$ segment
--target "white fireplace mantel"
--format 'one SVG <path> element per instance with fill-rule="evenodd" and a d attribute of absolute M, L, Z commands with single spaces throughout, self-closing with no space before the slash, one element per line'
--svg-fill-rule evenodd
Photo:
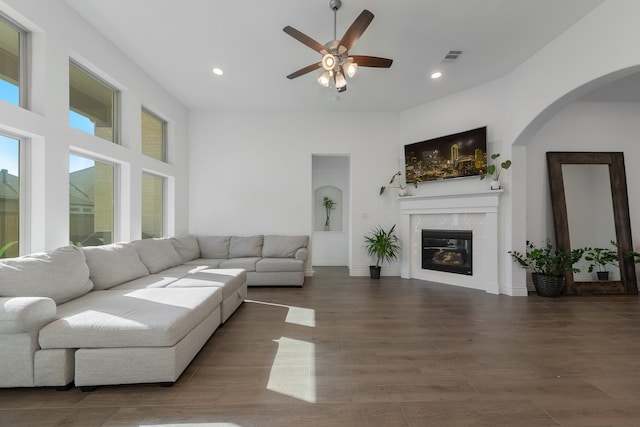
<path fill-rule="evenodd" d="M 407 196 L 399 198 L 400 216 L 400 236 L 405 248 L 401 258 L 401 277 L 406 278 L 413 278 L 484 290 L 489 293 L 499 294 L 498 273 L 498 214 L 499 200 L 502 190 L 492 190 L 480 192 L 424 196 Z M 437 219 L 439 228 L 452 229 L 474 227 L 473 250 L 473 275 L 469 276 L 421 269 L 421 231 L 419 225 L 424 222 L 428 223 L 431 219 Z M 461 227 L 461 222 L 468 225 Z"/>

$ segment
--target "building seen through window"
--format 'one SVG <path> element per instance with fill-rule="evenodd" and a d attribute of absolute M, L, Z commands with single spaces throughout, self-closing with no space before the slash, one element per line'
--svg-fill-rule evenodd
<path fill-rule="evenodd" d="M 0 16 L 0 99 L 6 102 L 16 105 L 21 105 L 21 85 L 23 70 L 23 59 L 21 53 L 24 41 L 24 32 L 15 26 L 7 20 Z"/>
<path fill-rule="evenodd" d="M 142 154 L 161 161 L 166 161 L 166 122 L 161 119 L 154 114 L 143 108 L 141 112 L 141 125 L 142 147 Z"/>
<path fill-rule="evenodd" d="M 73 62 L 70 62 L 69 69 L 69 125 L 76 128 L 109 141 L 117 143 L 117 101 L 118 97 L 116 90 Z"/>
<path fill-rule="evenodd" d="M 147 173 L 142 173 L 142 238 L 152 238 L 163 237 L 164 233 L 164 194 L 165 178 Z"/>
<path fill-rule="evenodd" d="M 114 165 L 71 154 L 70 159 L 69 190 L 69 214 L 70 244 L 81 246 L 95 246 L 112 243 L 114 239 L 114 181 L 115 169 Z"/>
<path fill-rule="evenodd" d="M 19 176 L 20 154 L 20 140 L 3 135 L 0 135 L 0 258 L 15 257 L 19 255 L 20 225 L 20 181 Z"/>

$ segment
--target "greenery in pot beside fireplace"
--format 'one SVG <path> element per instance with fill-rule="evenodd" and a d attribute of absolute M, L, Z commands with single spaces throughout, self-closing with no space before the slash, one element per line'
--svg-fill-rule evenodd
<path fill-rule="evenodd" d="M 395 232 L 396 225 L 393 225 L 387 232 L 379 225 L 367 235 L 364 236 L 364 243 L 363 247 L 367 250 L 368 255 L 376 258 L 376 262 L 375 266 L 370 266 L 370 275 L 371 279 L 379 279 L 381 271 L 380 263 L 385 261 L 389 262 L 396 261 L 400 250 L 399 240 Z"/>
<path fill-rule="evenodd" d="M 537 294 L 541 296 L 552 297 L 556 297 L 561 295 L 565 287 L 566 283 L 565 273 L 570 272 L 578 273 L 580 270 L 573 266 L 583 257 L 585 248 L 574 249 L 570 251 L 555 247 L 551 243 L 548 239 L 539 247 L 527 240 L 525 252 L 513 251 L 508 252 L 517 263 L 522 267 L 531 270 L 534 284 Z"/>

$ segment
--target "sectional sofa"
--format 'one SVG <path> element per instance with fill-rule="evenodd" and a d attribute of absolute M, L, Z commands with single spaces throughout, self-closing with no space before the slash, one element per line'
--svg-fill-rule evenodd
<path fill-rule="evenodd" d="M 303 286 L 308 236 L 187 236 L 163 239 L 150 239 L 85 248 L 69 246 L 46 252 L 0 261 L 0 387 L 54 386 L 64 388 L 74 384 L 88 391 L 98 385 L 136 383 L 173 383 L 219 326 L 246 300 L 248 284 L 264 286 Z"/>

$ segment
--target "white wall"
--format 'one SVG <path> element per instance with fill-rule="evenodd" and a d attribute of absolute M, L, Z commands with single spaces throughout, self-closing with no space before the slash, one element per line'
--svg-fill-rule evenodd
<path fill-rule="evenodd" d="M 69 196 L 68 159 L 70 150 L 121 165 L 120 190 L 122 199 L 119 205 L 119 241 L 141 238 L 141 201 L 140 176 L 143 169 L 168 177 L 170 191 L 167 229 L 170 234 L 187 232 L 188 226 L 187 204 L 189 192 L 186 170 L 187 164 L 187 110 L 170 96 L 145 73 L 73 11 L 61 0 L 0 0 L 0 10 L 33 33 L 32 53 L 33 59 L 31 88 L 33 105 L 28 111 L 0 101 L 0 129 L 30 138 L 30 160 L 31 208 L 29 241 L 21 241 L 21 252 L 42 251 L 69 244 Z M 70 57 L 92 70 L 122 92 L 122 145 L 117 145 L 69 127 L 68 122 L 69 97 L 68 80 L 68 66 Z M 141 155 L 140 116 L 141 104 L 147 107 L 167 121 L 170 142 L 169 165 Z"/>
<path fill-rule="evenodd" d="M 362 246 L 362 236 L 379 224 L 387 227 L 397 223 L 397 206 L 394 202 L 378 196 L 378 189 L 399 167 L 397 149 L 403 138 L 398 134 L 398 115 L 391 113 L 362 113 L 340 114 L 282 113 L 264 114 L 235 112 L 195 111 L 190 114 L 190 145 L 189 178 L 192 197 L 190 201 L 190 231 L 199 234 L 312 234 L 312 154 L 332 154 L 349 155 L 351 159 L 351 237 L 349 243 L 351 275 L 368 275 L 369 260 Z M 399 266 L 394 263 L 382 274 L 399 275 Z"/>

